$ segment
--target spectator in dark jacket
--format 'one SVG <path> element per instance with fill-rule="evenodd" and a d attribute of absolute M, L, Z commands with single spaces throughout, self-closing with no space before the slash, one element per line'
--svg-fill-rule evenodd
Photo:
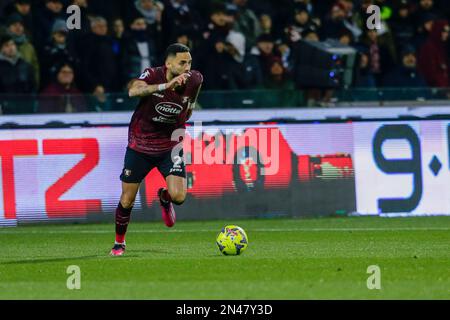
<path fill-rule="evenodd" d="M 302 4 L 298 4 L 295 9 L 293 22 L 287 27 L 285 31 L 288 39 L 292 43 L 296 42 L 304 37 L 306 31 L 313 31 L 317 32 L 319 30 L 319 26 L 312 20 L 308 12 L 306 5 Z"/>
<path fill-rule="evenodd" d="M 91 20 L 91 34 L 88 34 L 84 40 L 85 50 L 82 56 L 83 79 L 84 91 L 89 92 L 99 91 L 100 92 L 114 92 L 119 90 L 122 85 L 120 78 L 118 67 L 119 57 L 114 50 L 114 45 L 112 37 L 108 36 L 108 28 L 107 21 L 101 17 L 96 17 Z"/>
<path fill-rule="evenodd" d="M 269 64 L 269 74 L 265 77 L 264 86 L 266 89 L 289 90 L 294 89 L 294 85 L 293 81 L 289 78 L 288 74 L 283 66 L 281 58 L 277 57 L 273 57 Z"/>
<path fill-rule="evenodd" d="M 376 80 L 377 86 L 380 86 L 382 81 L 382 76 L 388 72 L 393 66 L 395 61 L 395 57 L 391 53 L 388 46 L 378 37 L 377 30 L 367 30 L 363 39 L 363 43 L 368 49 L 370 69 Z"/>
<path fill-rule="evenodd" d="M 29 40 L 27 36 L 22 16 L 18 13 L 14 13 L 7 18 L 6 22 L 7 30 L 7 34 L 12 37 L 23 60 L 24 60 L 32 66 L 36 84 L 39 86 L 40 78 L 40 66 L 35 48 L 34 47 Z"/>
<path fill-rule="evenodd" d="M 321 33 L 320 38 L 325 40 L 330 38 L 331 39 L 338 39 L 340 34 L 347 29 L 344 22 L 345 18 L 345 12 L 343 7 L 339 4 L 335 4 L 332 8 L 328 17 L 324 20 L 323 25 L 321 29 Z"/>
<path fill-rule="evenodd" d="M 65 19 L 65 13 L 63 4 L 61 0 L 45 0 L 44 5 L 38 8 L 36 14 L 34 21 L 35 24 L 34 29 L 34 42 L 38 50 L 42 49 L 42 48 L 49 40 L 51 36 L 51 30 L 56 19 Z"/>
<path fill-rule="evenodd" d="M 401 48 L 411 43 L 412 40 L 415 35 L 415 29 L 414 20 L 411 14 L 410 5 L 406 0 L 403 0 L 400 4 L 392 19 L 389 23 L 394 37 L 397 51 L 400 51 Z"/>
<path fill-rule="evenodd" d="M 5 34 L 0 40 L 0 93 L 21 94 L 35 93 L 36 87 L 33 69 L 31 65 L 21 58 L 16 45 L 12 38 Z"/>
<path fill-rule="evenodd" d="M 54 80 L 41 92 L 39 111 L 43 113 L 59 112 L 64 112 L 68 113 L 86 111 L 86 102 L 81 92 L 76 88 L 74 80 L 74 69 L 70 64 L 62 63 L 57 67 L 54 76 Z"/>
<path fill-rule="evenodd" d="M 36 88 L 32 66 L 20 57 L 15 43 L 11 37 L 7 35 L 5 35 L 0 38 L 0 114 L 23 113 L 27 113 L 34 112 L 34 104 L 33 99 L 30 99 L 29 94 L 34 93 Z M 14 96 L 8 96 L 3 102 L 2 94 L 11 94 Z"/>
<path fill-rule="evenodd" d="M 43 51 L 41 60 L 42 62 L 41 74 L 43 87 L 47 86 L 51 80 L 52 74 L 56 74 L 56 68 L 65 62 L 70 63 L 76 71 L 79 69 L 80 63 L 77 57 L 73 53 L 72 47 L 68 44 L 68 30 L 66 26 L 66 22 L 63 20 L 56 20 L 54 26 L 53 24 L 51 41 L 46 45 Z M 81 76 L 78 73 L 77 76 Z"/>
<path fill-rule="evenodd" d="M 384 77 L 383 85 L 387 87 L 425 87 L 426 83 L 422 76 L 418 73 L 417 68 L 416 52 L 413 46 L 407 45 L 402 51 L 401 55 L 401 59 L 402 65 L 396 67 Z"/>
<path fill-rule="evenodd" d="M 148 36 L 147 29 L 148 27 L 146 21 L 143 16 L 136 15 L 131 21 L 128 34 L 123 37 L 121 48 L 121 71 L 123 74 L 123 83 L 127 83 L 141 73 L 146 69 L 157 65 L 156 56 L 157 53 L 155 44 L 152 38 Z"/>
<path fill-rule="evenodd" d="M 357 66 L 355 69 L 354 86 L 364 88 L 372 88 L 376 87 L 376 81 L 374 76 L 371 70 L 370 63 L 369 49 L 364 46 L 357 46 L 358 53 L 357 60 Z"/>
<path fill-rule="evenodd" d="M 201 29 L 201 21 L 202 21 L 197 12 L 191 4 L 185 0 L 166 0 L 164 3 L 164 9 L 161 20 L 162 32 L 164 35 L 162 47 L 166 47 L 169 43 L 170 39 L 173 39 L 178 29 L 183 27 L 187 27 L 190 35 L 191 36 L 197 35 Z"/>
<path fill-rule="evenodd" d="M 450 29 L 447 20 L 438 20 L 433 23 L 433 27 L 427 41 L 421 46 L 418 57 L 418 69 L 423 75 L 428 85 L 432 87 L 447 87 L 450 85 L 449 78 L 449 67 L 447 43 Z"/>
<path fill-rule="evenodd" d="M 33 22 L 31 6 L 31 0 L 16 0 L 11 2 L 4 11 L 4 16 L 9 16 L 15 13 L 19 14 L 21 16 L 26 32 L 28 38 L 33 42 Z"/>

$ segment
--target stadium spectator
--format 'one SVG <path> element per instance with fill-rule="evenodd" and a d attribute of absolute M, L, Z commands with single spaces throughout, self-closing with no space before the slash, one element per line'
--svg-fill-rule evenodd
<path fill-rule="evenodd" d="M 416 50 L 413 46 L 408 45 L 403 48 L 401 55 L 401 59 L 402 65 L 397 66 L 384 77 L 383 82 L 383 86 L 388 87 L 426 87 L 426 83 L 422 76 L 418 73 L 417 68 Z"/>
<path fill-rule="evenodd" d="M 122 37 L 125 31 L 125 28 L 123 19 L 119 18 L 115 18 L 112 23 L 113 37 L 118 40 L 122 39 Z"/>
<path fill-rule="evenodd" d="M 346 15 L 345 11 L 343 6 L 337 3 L 331 8 L 330 15 L 326 17 L 320 30 L 320 37 L 325 40 L 328 39 L 339 39 L 340 34 L 347 29 L 347 28 L 344 22 Z"/>
<path fill-rule="evenodd" d="M 161 19 L 161 31 L 164 36 L 162 39 L 162 47 L 166 48 L 169 44 L 169 41 L 175 37 L 176 31 L 182 28 L 186 28 L 188 31 L 190 36 L 193 37 L 199 33 L 202 27 L 201 18 L 193 7 L 185 0 L 166 0 L 164 3 L 164 8 Z"/>
<path fill-rule="evenodd" d="M 269 35 L 261 34 L 257 39 L 255 48 L 254 46 L 250 53 L 258 58 L 261 69 L 264 75 L 268 75 L 270 68 L 270 64 L 272 60 L 275 55 L 274 51 L 275 45 L 274 39 Z"/>
<path fill-rule="evenodd" d="M 10 16 L 15 13 L 20 15 L 22 19 L 23 24 L 25 28 L 25 31 L 29 40 L 33 42 L 33 20 L 32 13 L 31 0 L 16 0 L 7 5 L 4 11 L 4 16 Z"/>
<path fill-rule="evenodd" d="M 140 15 L 136 15 L 131 21 L 129 28 L 129 32 L 124 35 L 121 46 L 121 71 L 123 74 L 123 83 L 127 83 L 138 75 L 142 73 L 143 70 L 155 66 L 157 63 L 157 55 L 156 46 L 152 38 L 148 36 L 147 30 L 148 26 L 145 18 Z"/>
<path fill-rule="evenodd" d="M 432 87 L 449 87 L 449 67 L 447 43 L 449 38 L 449 33 L 450 29 L 447 20 L 439 20 L 434 22 L 431 32 L 428 37 L 428 40 L 420 47 L 418 58 L 418 69 L 423 75 L 428 85 Z"/>
<path fill-rule="evenodd" d="M 358 24 L 358 22 L 357 18 L 353 13 L 354 6 L 353 1 L 354 0 L 338 0 L 337 2 L 340 7 L 344 12 L 344 18 L 343 22 L 347 30 L 352 33 L 352 38 L 358 39 L 362 34 L 362 31 Z"/>
<path fill-rule="evenodd" d="M 260 15 L 259 20 L 261 27 L 261 33 L 273 35 L 273 26 L 272 19 L 270 15 L 266 13 Z"/>
<path fill-rule="evenodd" d="M 413 40 L 413 42 L 414 46 L 418 49 L 427 41 L 428 37 L 431 32 L 434 22 L 435 21 L 439 19 L 436 15 L 429 13 L 431 14 L 424 14 L 420 23 L 416 28 L 416 34 Z"/>
<path fill-rule="evenodd" d="M 74 79 L 75 75 L 73 67 L 67 63 L 63 63 L 56 67 L 55 66 L 54 80 L 41 92 L 39 107 L 39 111 L 43 113 L 59 113 L 63 112 L 68 113 L 86 111 L 86 102 L 80 90 L 77 89 Z"/>
<path fill-rule="evenodd" d="M 311 19 L 306 5 L 302 4 L 299 4 L 295 7 L 293 23 L 285 29 L 286 34 L 291 43 L 293 43 L 301 39 L 305 36 L 306 31 L 313 31 L 317 32 L 319 30 L 319 26 Z"/>
<path fill-rule="evenodd" d="M 395 58 L 391 53 L 387 45 L 386 45 L 379 39 L 378 35 L 377 30 L 366 30 L 362 43 L 369 48 L 369 55 L 370 69 L 374 76 L 375 77 L 377 86 L 381 85 L 383 75 L 387 73 L 391 69 L 394 64 Z"/>
<path fill-rule="evenodd" d="M 235 14 L 236 23 L 234 25 L 235 30 L 242 33 L 246 39 L 246 49 L 249 49 L 256 44 L 256 39 L 262 32 L 260 23 L 257 17 L 253 11 L 247 6 L 247 0 L 233 0 L 232 4 L 236 7 Z"/>
<path fill-rule="evenodd" d="M 112 37 L 108 36 L 108 25 L 106 20 L 102 17 L 96 17 L 91 20 L 91 33 L 85 37 L 84 42 L 85 50 L 82 55 L 82 65 L 84 92 L 114 92 L 119 91 L 122 86 L 120 79 L 118 67 L 119 65 L 119 57 L 114 50 L 114 45 Z"/>
<path fill-rule="evenodd" d="M 36 51 L 34 47 L 30 42 L 25 32 L 25 30 L 22 16 L 18 13 L 14 13 L 7 18 L 6 22 L 7 30 L 7 34 L 12 37 L 16 45 L 22 59 L 29 63 L 33 68 L 33 74 L 35 81 L 36 85 L 39 86 L 40 76 L 40 67 L 39 62 Z"/>
<path fill-rule="evenodd" d="M 6 93 L 25 94 L 34 93 L 36 90 L 36 86 L 33 67 L 23 59 L 22 59 L 15 43 L 12 37 L 8 35 L 3 35 L 0 39 L 0 93 Z"/>
<path fill-rule="evenodd" d="M 228 53 L 233 59 L 230 65 L 230 69 L 232 82 L 237 89 L 253 89 L 262 85 L 263 77 L 261 68 L 257 56 L 246 54 L 246 39 L 242 33 L 232 30 L 228 35 L 226 39 L 226 49 Z"/>
<path fill-rule="evenodd" d="M 43 6 L 37 8 L 35 19 L 32 21 L 35 23 L 34 28 L 34 32 L 33 36 L 34 42 L 37 47 L 37 50 L 41 50 L 42 47 L 50 40 L 52 27 L 57 19 L 65 19 L 65 13 L 63 4 L 61 0 L 44 0 Z"/>
<path fill-rule="evenodd" d="M 411 14 L 410 5 L 407 0 L 402 0 L 397 9 L 394 13 L 392 18 L 389 24 L 391 28 L 395 41 L 397 52 L 400 52 L 401 48 L 411 43 L 415 35 L 415 29 L 414 22 L 413 18 Z"/>
<path fill-rule="evenodd" d="M 282 63 L 281 58 L 273 56 L 269 64 L 269 75 L 265 78 L 264 85 L 265 89 L 289 90 L 294 89 L 294 85 L 293 81 L 289 77 L 289 76 Z"/>
<path fill-rule="evenodd" d="M 134 0 L 134 5 L 135 9 L 139 14 L 143 16 L 145 20 L 149 30 L 154 34 L 161 31 L 161 27 L 162 13 L 164 9 L 163 3 L 158 1 L 152 0 Z"/>
<path fill-rule="evenodd" d="M 440 12 L 439 11 L 435 5 L 434 0 L 419 0 L 418 2 L 418 6 L 414 14 L 415 25 L 419 25 L 424 19 L 424 17 L 431 14 L 435 16 L 440 16 Z"/>
<path fill-rule="evenodd" d="M 363 46 L 358 46 L 358 62 L 357 66 L 355 70 L 355 75 L 354 86 L 362 88 L 372 88 L 376 87 L 376 82 L 374 74 L 373 74 L 370 66 L 370 62 L 369 49 Z"/>
<path fill-rule="evenodd" d="M 41 60 L 42 64 L 41 73 L 42 87 L 46 87 L 51 82 L 52 74 L 56 74 L 55 68 L 66 62 L 73 66 L 78 77 L 79 76 L 78 71 L 80 66 L 80 62 L 77 57 L 72 53 L 74 52 L 68 42 L 68 29 L 64 20 L 56 20 L 52 28 L 52 34 L 51 41 L 44 47 Z"/>

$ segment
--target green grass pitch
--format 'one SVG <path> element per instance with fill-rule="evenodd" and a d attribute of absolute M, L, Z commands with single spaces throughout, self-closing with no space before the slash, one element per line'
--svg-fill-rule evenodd
<path fill-rule="evenodd" d="M 366 217 L 295 219 L 270 219 L 192 222 L 179 221 L 173 229 L 166 228 L 162 223 L 130 223 L 127 239 L 127 251 L 124 257 L 108 257 L 114 236 L 114 224 L 40 225 L 0 229 L 1 252 L 0 257 L 0 299 L 384 299 L 450 299 L 450 217 L 392 218 Z M 216 247 L 215 237 L 225 224 L 237 224 L 245 229 L 249 238 L 249 248 L 240 256 L 223 256 Z M 67 267 L 75 264 L 81 269 L 81 290 L 67 290 Z M 369 265 L 378 265 L 381 271 L 381 290 L 368 290 L 367 285 Z"/>

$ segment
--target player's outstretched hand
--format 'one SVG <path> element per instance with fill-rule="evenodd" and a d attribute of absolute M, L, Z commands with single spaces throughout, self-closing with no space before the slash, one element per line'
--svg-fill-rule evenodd
<path fill-rule="evenodd" d="M 168 83 L 167 88 L 169 89 L 173 89 L 186 83 L 187 79 L 190 77 L 190 73 L 184 73 L 174 78 Z"/>

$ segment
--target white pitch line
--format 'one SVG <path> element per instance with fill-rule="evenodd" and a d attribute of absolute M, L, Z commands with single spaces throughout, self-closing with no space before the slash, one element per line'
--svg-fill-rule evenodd
<path fill-rule="evenodd" d="M 346 232 L 353 231 L 357 232 L 359 231 L 363 232 L 370 231 L 450 231 L 450 227 L 434 227 L 430 228 L 424 227 L 423 228 L 417 227 L 396 227 L 392 228 L 264 228 L 248 229 L 249 232 L 329 232 Z M 0 230 L 0 235 L 5 234 L 71 234 L 75 233 L 84 234 L 109 234 L 115 232 L 108 230 L 52 230 L 46 231 L 45 229 L 41 230 Z M 131 233 L 183 233 L 206 232 L 218 232 L 217 230 L 207 229 L 190 229 L 185 230 L 130 230 Z"/>

